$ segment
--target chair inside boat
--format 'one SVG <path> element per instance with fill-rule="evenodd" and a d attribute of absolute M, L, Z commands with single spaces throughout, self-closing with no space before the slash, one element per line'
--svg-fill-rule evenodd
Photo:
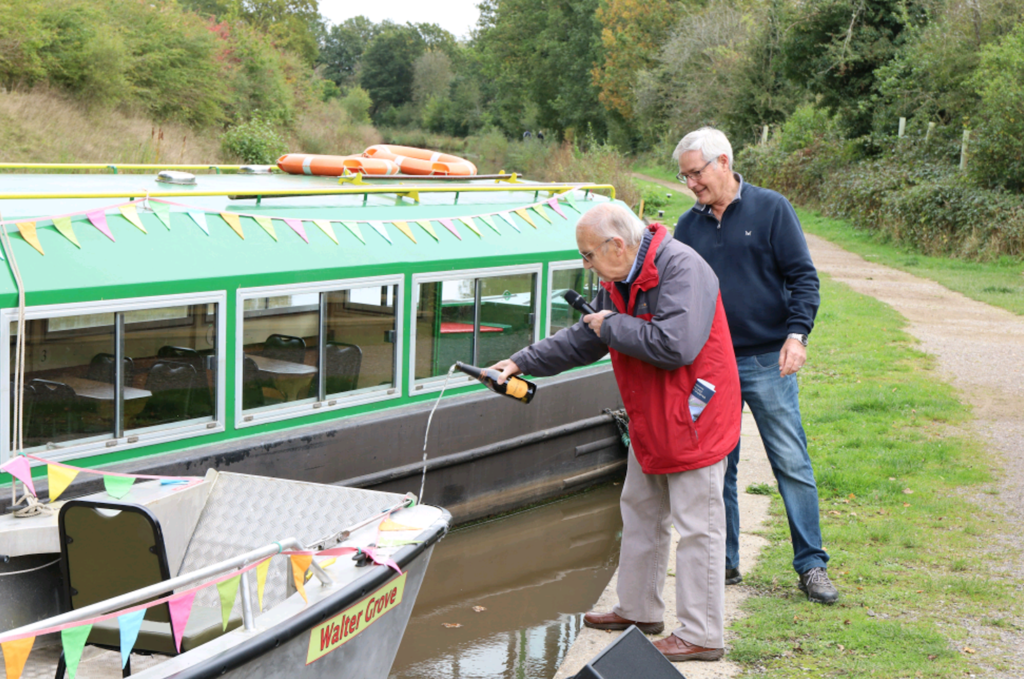
<path fill-rule="evenodd" d="M 124 503 L 71 500 L 61 508 L 58 521 L 61 549 L 61 566 L 67 609 L 73 610 L 170 579 L 170 572 L 161 524 L 146 507 Z M 176 655 L 173 625 L 167 604 L 148 608 L 132 652 L 147 654 Z M 182 636 L 180 652 L 185 652 L 224 634 L 220 608 L 194 605 Z M 110 650 L 120 650 L 120 633 L 117 617 L 93 625 L 86 643 Z M 243 623 L 240 614 L 229 619 L 227 631 L 237 628 Z M 66 667 L 63 653 L 57 666 L 56 679 L 64 677 Z M 131 672 L 130 657 L 122 676 L 129 676 Z"/>

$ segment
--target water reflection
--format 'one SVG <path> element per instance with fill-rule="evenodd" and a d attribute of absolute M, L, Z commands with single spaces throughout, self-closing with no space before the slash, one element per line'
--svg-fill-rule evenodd
<path fill-rule="evenodd" d="M 582 626 L 582 614 L 592 606 L 606 586 L 616 566 L 621 534 L 621 519 L 618 508 L 619 486 L 606 486 L 575 497 L 492 522 L 454 531 L 437 546 L 390 676 L 394 679 L 497 679 L 548 679 L 553 676 Z"/>

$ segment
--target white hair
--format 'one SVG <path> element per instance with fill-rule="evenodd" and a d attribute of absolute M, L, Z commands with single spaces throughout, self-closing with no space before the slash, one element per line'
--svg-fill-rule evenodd
<path fill-rule="evenodd" d="M 645 227 L 641 220 L 634 215 L 627 207 L 613 203 L 605 203 L 596 206 L 587 211 L 577 222 L 577 229 L 583 228 L 591 230 L 602 239 L 621 237 L 627 247 L 639 246 L 643 238 Z"/>
<path fill-rule="evenodd" d="M 687 151 L 700 150 L 704 161 L 708 162 L 723 155 L 727 156 L 729 169 L 733 168 L 733 152 L 731 144 L 724 133 L 714 127 L 703 127 L 684 136 L 678 144 L 673 153 L 673 159 L 678 162 L 681 155 Z"/>

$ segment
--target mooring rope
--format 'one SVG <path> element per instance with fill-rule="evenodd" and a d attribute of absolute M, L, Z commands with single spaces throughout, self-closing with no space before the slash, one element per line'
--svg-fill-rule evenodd
<path fill-rule="evenodd" d="M 423 452 L 423 468 L 421 480 L 421 486 L 417 502 L 418 505 L 422 503 L 425 484 L 425 480 L 427 471 L 427 444 L 431 424 L 434 413 L 442 398 L 450 378 L 457 366 L 454 363 L 450 368 L 446 376 L 442 389 L 429 414 L 424 437 Z"/>

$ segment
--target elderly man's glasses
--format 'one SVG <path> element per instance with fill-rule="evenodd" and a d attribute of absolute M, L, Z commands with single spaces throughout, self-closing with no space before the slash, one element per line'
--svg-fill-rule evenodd
<path fill-rule="evenodd" d="M 695 181 L 699 181 L 703 172 L 715 159 L 709 161 L 700 169 L 690 173 L 677 173 L 676 179 L 685 185 L 691 179 Z"/>
<path fill-rule="evenodd" d="M 589 262 L 593 261 L 591 259 L 594 254 L 606 244 L 615 238 L 614 236 L 608 238 L 599 245 L 590 251 L 586 253 L 580 252 L 580 255 L 584 261 Z"/>

